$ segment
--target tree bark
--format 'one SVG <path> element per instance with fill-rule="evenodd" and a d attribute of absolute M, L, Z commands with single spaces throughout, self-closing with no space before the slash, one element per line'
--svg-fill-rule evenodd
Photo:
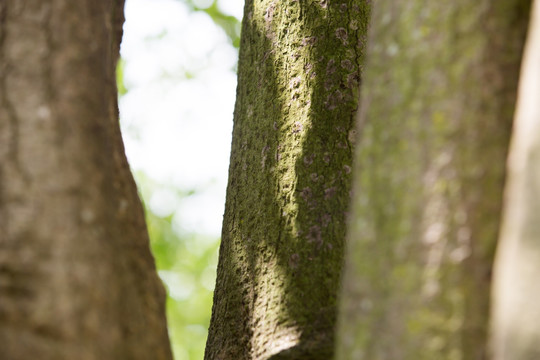
<path fill-rule="evenodd" d="M 123 0 L 32 0 L 28 1 L 0 0 L 0 337 L 1 357 L 6 360 L 57 359 L 171 359 L 164 312 L 164 292 L 155 271 L 141 205 L 125 156 L 118 123 L 115 71 L 123 24 Z"/>
<path fill-rule="evenodd" d="M 357 106 L 359 71 L 366 34 L 368 6 L 365 0 L 285 1 L 247 1 L 245 8 L 240 54 L 230 171 L 214 302 L 205 359 L 329 359 L 332 355 L 337 293 L 342 262 L 346 212 L 349 200 L 354 115 Z"/>
<path fill-rule="evenodd" d="M 374 3 L 359 117 L 359 136 L 355 170 L 354 193 L 339 323 L 337 359 L 452 359 L 485 359 L 492 261 L 498 233 L 506 157 L 516 92 L 519 65 L 529 11 L 529 1 L 465 1 L 439 2 L 382 0 Z"/>
<path fill-rule="evenodd" d="M 511 148 L 508 160 L 508 181 L 506 187 L 503 221 L 495 265 L 493 297 L 491 349 L 495 360 L 527 360 L 540 358 L 540 309 L 538 305 L 540 294 L 538 283 L 540 276 L 540 247 L 538 242 L 540 238 L 540 107 L 538 100 L 540 88 L 540 3 L 536 0 L 533 7 L 526 48 L 522 65 L 517 108 L 514 123 Z"/>

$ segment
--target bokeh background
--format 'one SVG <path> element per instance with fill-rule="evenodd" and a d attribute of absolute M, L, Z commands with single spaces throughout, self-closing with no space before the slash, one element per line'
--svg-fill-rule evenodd
<path fill-rule="evenodd" d="M 202 360 L 210 316 L 217 261 L 217 254 L 225 197 L 236 85 L 236 70 L 243 0 L 127 0 L 125 10 L 126 19 L 118 72 L 120 119 L 127 155 L 136 178 L 145 207 L 152 248 L 160 276 L 168 291 L 167 312 L 170 336 L 176 360 Z"/>

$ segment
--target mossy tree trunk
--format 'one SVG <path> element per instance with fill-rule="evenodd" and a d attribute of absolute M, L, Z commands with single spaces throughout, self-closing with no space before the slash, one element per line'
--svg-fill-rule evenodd
<path fill-rule="evenodd" d="M 337 359 L 449 359 L 476 360 L 485 358 L 492 262 L 498 234 L 506 156 L 516 95 L 518 72 L 530 6 L 529 0 L 493 1 L 475 1 L 461 0 L 441 2 L 379 0 L 374 2 L 361 100 L 353 192 L 354 196 L 339 324 Z"/>
<path fill-rule="evenodd" d="M 533 7 L 525 54 L 522 65 L 517 108 L 508 163 L 508 179 L 505 196 L 505 210 L 503 214 L 503 223 L 495 265 L 495 272 L 493 298 L 494 297 L 491 346 L 494 360 L 521 360 L 540 359 L 540 288 L 538 284 L 540 277 L 540 98 L 540 3 L 536 0 Z"/>
<path fill-rule="evenodd" d="M 123 22 L 123 1 L 119 0 L 0 0 L 0 358 L 7 360 L 38 359 L 44 360 L 77 359 L 85 360 L 152 359 L 171 359 L 164 310 L 164 292 L 156 273 L 147 235 L 142 208 L 125 156 L 119 129 L 115 73 Z"/>
<path fill-rule="evenodd" d="M 333 348 L 333 333 L 336 316 L 336 300 L 342 263 L 346 211 L 349 203 L 354 115 L 356 110 L 360 75 L 359 70 L 365 38 L 368 14 L 366 0 L 280 1 L 272 0 L 254 1 L 248 0 L 245 7 L 239 65 L 237 99 L 234 116 L 233 141 L 226 204 L 213 310 L 205 359 L 225 360 L 260 359 L 330 359 Z"/>

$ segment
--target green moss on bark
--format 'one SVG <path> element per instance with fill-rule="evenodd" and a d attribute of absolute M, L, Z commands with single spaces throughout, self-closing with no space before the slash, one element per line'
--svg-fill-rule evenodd
<path fill-rule="evenodd" d="M 484 359 L 492 260 L 498 232 L 505 161 L 516 92 L 517 75 L 527 18 L 522 1 L 505 2 L 505 6 L 488 1 L 418 2 L 378 1 L 374 6 L 359 123 L 360 135 L 356 157 L 353 211 L 339 330 L 338 359 Z"/>
<path fill-rule="evenodd" d="M 336 315 L 336 302 L 345 233 L 345 213 L 348 205 L 351 176 L 352 146 L 350 142 L 357 102 L 363 46 L 367 23 L 367 5 L 362 1 L 265 1 L 246 3 L 240 54 L 237 97 L 234 118 L 233 140 L 226 207 L 212 319 L 205 359 L 266 359 L 273 355 L 291 359 L 306 353 L 312 358 L 330 358 L 333 347 L 333 331 Z"/>

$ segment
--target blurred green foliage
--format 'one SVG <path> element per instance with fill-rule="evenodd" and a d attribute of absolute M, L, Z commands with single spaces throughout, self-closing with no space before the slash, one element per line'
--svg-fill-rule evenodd
<path fill-rule="evenodd" d="M 217 0 L 214 0 L 208 7 L 202 8 L 197 6 L 193 0 L 186 0 L 183 2 L 188 5 L 191 10 L 196 11 L 200 11 L 204 12 L 209 15 L 216 24 L 217 25 L 222 28 L 229 38 L 234 47 L 238 48 L 240 43 L 240 39 L 241 21 L 235 17 L 224 13 L 219 9 Z"/>
<path fill-rule="evenodd" d="M 156 191 L 166 188 L 176 195 L 178 202 L 195 193 L 188 189 L 175 189 L 170 186 L 157 183 L 147 174 L 140 172 L 134 174 L 145 210 L 152 251 L 155 259 L 158 272 L 167 290 L 167 315 L 169 332 L 175 360 L 198 360 L 203 358 L 208 326 L 210 320 L 213 292 L 216 274 L 219 239 L 199 234 L 182 231 L 178 224 L 182 222 L 174 211 L 166 215 L 157 215 L 148 205 Z M 201 9 L 191 0 L 182 0 L 193 12 L 202 11 L 209 15 L 212 19 L 227 35 L 232 45 L 237 48 L 240 41 L 240 20 L 220 11 L 216 0 L 207 7 Z M 120 59 L 117 68 L 117 83 L 119 96 L 126 94 L 129 90 L 124 81 L 125 60 Z M 161 41 L 159 35 L 151 41 Z M 197 77 L 196 73 L 190 77 Z"/>
<path fill-rule="evenodd" d="M 190 360 L 203 358 L 205 344 L 210 315 L 217 262 L 218 239 L 191 233 L 182 233 L 175 224 L 174 213 L 163 217 L 152 212 L 150 207 L 146 205 L 156 190 L 165 186 L 156 183 L 143 173 L 137 173 L 136 178 L 141 196 L 145 205 L 147 225 L 151 241 L 151 245 L 160 277 L 164 283 L 168 293 L 167 306 L 167 315 L 171 342 L 176 360 Z M 194 192 L 177 190 L 179 201 Z"/>
<path fill-rule="evenodd" d="M 120 58 L 117 65 L 116 70 L 117 89 L 119 96 L 121 96 L 127 93 L 127 89 L 124 82 L 124 75 L 125 61 L 121 58 Z"/>

